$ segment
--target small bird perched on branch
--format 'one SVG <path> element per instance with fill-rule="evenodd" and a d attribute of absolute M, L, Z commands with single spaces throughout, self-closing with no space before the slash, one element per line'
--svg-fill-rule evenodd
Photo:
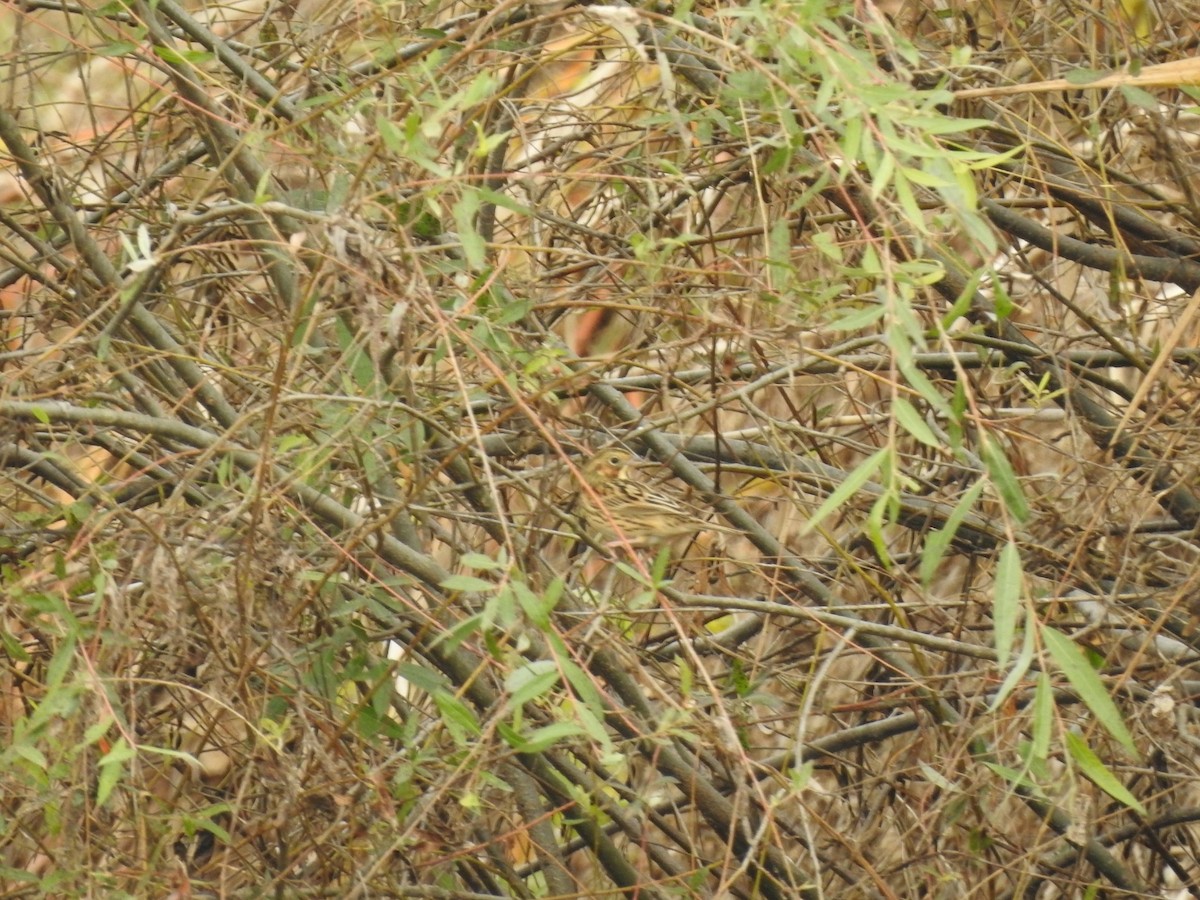
<path fill-rule="evenodd" d="M 627 451 L 615 448 L 602 451 L 589 459 L 583 467 L 584 479 L 593 491 L 581 490 L 579 500 L 584 521 L 591 531 L 609 540 L 628 541 L 630 545 L 643 547 L 706 531 L 736 535 L 742 532 L 725 525 L 706 520 L 703 510 L 688 504 L 680 497 L 649 487 L 630 477 L 629 469 L 633 456 Z"/>

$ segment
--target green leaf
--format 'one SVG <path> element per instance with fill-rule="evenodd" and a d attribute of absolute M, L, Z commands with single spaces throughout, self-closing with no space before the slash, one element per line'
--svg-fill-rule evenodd
<path fill-rule="evenodd" d="M 850 116 L 844 122 L 842 135 L 838 145 L 844 159 L 850 164 L 856 163 L 866 155 L 871 154 L 864 154 L 864 143 L 869 149 L 874 149 L 874 142 L 868 139 L 864 140 L 865 136 L 864 130 L 865 124 L 863 116 Z M 849 165 L 843 168 L 849 169 Z"/>
<path fill-rule="evenodd" d="M 835 319 L 828 324 L 831 329 L 843 331 L 857 331 L 872 325 L 882 317 L 886 310 L 882 304 L 871 304 L 851 311 Z"/>
<path fill-rule="evenodd" d="M 945 553 L 969 511 L 973 508 L 984 488 L 985 482 L 980 478 L 965 492 L 947 518 L 944 526 L 930 533 L 923 548 L 919 572 L 923 586 L 928 587 Z"/>
<path fill-rule="evenodd" d="M 955 154 L 956 161 L 970 160 L 967 167 L 975 171 L 994 168 L 1019 156 L 1025 152 L 1026 147 L 1023 143 L 1001 153 L 969 152 L 959 152 Z"/>
<path fill-rule="evenodd" d="M 221 802 L 191 813 L 183 812 L 181 822 L 184 832 L 190 837 L 201 831 L 208 832 L 214 835 L 221 842 L 231 842 L 232 838 L 227 831 L 213 820 L 219 817 L 228 815 L 233 809 L 232 804 Z"/>
<path fill-rule="evenodd" d="M 594 716 L 603 718 L 606 712 L 606 707 L 601 694 L 588 674 L 572 659 L 569 651 L 558 635 L 552 632 L 546 635 L 547 642 L 563 675 L 579 700 L 586 705 Z"/>
<path fill-rule="evenodd" d="M 893 404 L 893 411 L 897 420 L 906 431 L 919 441 L 931 447 L 941 447 L 940 443 L 930 428 L 910 402 L 902 396 L 895 396 Z"/>
<path fill-rule="evenodd" d="M 901 321 L 887 328 L 888 342 L 897 366 L 910 386 L 940 415 L 950 416 L 950 408 L 941 392 L 915 363 L 913 356 L 913 338 L 910 334 L 916 323 Z"/>
<path fill-rule="evenodd" d="M 483 625 L 485 632 L 489 632 L 498 626 L 501 630 L 508 631 L 517 623 L 517 603 L 515 591 L 518 584 L 510 581 L 502 584 L 493 596 L 485 603 L 483 611 Z"/>
<path fill-rule="evenodd" d="M 808 534 L 830 513 L 846 504 L 878 471 L 889 451 L 885 448 L 874 453 L 848 474 L 846 478 L 810 517 L 801 530 L 802 535 Z"/>
<path fill-rule="evenodd" d="M 97 806 L 104 806 L 124 771 L 124 763 L 131 759 L 135 756 L 135 751 L 124 738 L 120 736 L 108 752 L 98 762 L 99 773 L 97 778 L 96 801 Z"/>
<path fill-rule="evenodd" d="M 498 207 L 518 214 L 524 217 L 532 217 L 537 215 L 537 210 L 525 204 L 519 202 L 517 198 L 509 194 L 484 187 L 479 187 L 478 190 L 483 200 Z"/>
<path fill-rule="evenodd" d="M 483 732 L 477 719 L 469 707 L 457 697 L 447 692 L 437 692 L 433 698 L 441 714 L 443 722 L 457 743 L 462 744 L 466 742 L 469 737 L 477 737 Z"/>
<path fill-rule="evenodd" d="M 1054 629 L 1047 627 L 1042 630 L 1042 640 L 1051 657 L 1066 677 L 1082 701 L 1109 733 L 1136 757 L 1138 752 L 1116 705 L 1108 693 L 1098 674 L 1086 660 L 1082 651 L 1070 638 Z"/>
<path fill-rule="evenodd" d="M 1013 647 L 1016 630 L 1022 609 L 1020 600 L 1023 592 L 1023 573 L 1019 550 L 1014 543 L 1008 542 L 1001 549 L 995 575 L 995 593 L 993 603 L 994 645 L 998 655 L 997 663 L 1000 669 L 1005 667 Z"/>
<path fill-rule="evenodd" d="M 454 574 L 442 581 L 440 586 L 446 590 L 468 592 L 489 592 L 495 590 L 496 584 L 474 576 L 463 574 Z"/>
<path fill-rule="evenodd" d="M 41 883 L 44 890 L 46 886 L 40 876 L 31 872 L 21 869 L 17 869 L 2 865 L 0 865 L 0 883 L 7 883 L 11 882 L 35 885 Z M 12 891 L 13 895 L 17 895 L 17 891 Z"/>
<path fill-rule="evenodd" d="M 769 94 L 770 86 L 766 75 L 757 69 L 730 71 L 724 81 L 721 92 L 722 101 L 748 101 L 755 104 Z"/>
<path fill-rule="evenodd" d="M 871 200 L 877 200 L 891 185 L 894 179 L 898 177 L 896 173 L 895 158 L 893 154 L 885 151 L 882 155 L 879 164 L 872 173 L 872 179 L 870 189 Z"/>
<path fill-rule="evenodd" d="M 959 295 L 954 304 L 940 320 L 940 326 L 943 331 L 948 331 L 955 322 L 970 312 L 975 294 L 984 276 L 985 272 L 982 268 L 977 270 L 968 278 L 963 290 Z"/>
<path fill-rule="evenodd" d="M 96 806 L 102 806 L 108 802 L 108 798 L 112 797 L 113 791 L 121 778 L 121 774 L 126 769 L 118 764 L 112 764 L 112 766 L 100 766 L 100 773 L 96 777 Z"/>
<path fill-rule="evenodd" d="M 913 183 L 927 188 L 938 189 L 950 187 L 952 183 L 953 173 L 943 158 L 927 161 L 925 168 L 903 167 L 901 171 L 906 178 Z M 943 170 L 944 174 L 938 170 Z"/>
<path fill-rule="evenodd" d="M 52 657 L 47 667 L 46 688 L 54 688 L 61 687 L 67 675 L 73 669 L 74 661 L 75 634 L 68 634 L 67 638 L 62 641 Z M 41 706 L 46 706 L 50 704 L 53 695 L 48 690 L 46 697 Z"/>
<path fill-rule="evenodd" d="M 1109 72 L 1100 71 L 1084 68 L 1078 68 L 1066 73 L 1063 80 L 1073 85 L 1086 85 L 1107 76 Z"/>
<path fill-rule="evenodd" d="M 1040 765 L 1049 758 L 1051 736 L 1053 732 L 1055 703 L 1053 686 L 1049 674 L 1043 671 L 1038 676 L 1032 707 L 1032 719 L 1031 724 L 1032 740 L 1030 750 L 1030 760 Z"/>
<path fill-rule="evenodd" d="M 580 726 L 591 740 L 601 745 L 608 752 L 612 751 L 611 738 L 605 728 L 602 720 L 598 717 L 583 703 L 576 702 L 569 705 L 570 710 L 579 722 Z"/>
<path fill-rule="evenodd" d="M 555 687 L 560 679 L 560 673 L 555 662 L 551 660 L 541 660 L 531 662 L 514 670 L 505 680 L 505 685 L 511 696 L 511 701 L 514 706 L 520 706 L 539 698 Z"/>
<path fill-rule="evenodd" d="M 357 389 L 355 393 L 359 395 L 367 394 L 376 377 L 376 369 L 373 361 L 360 342 L 360 336 L 356 335 L 344 318 L 340 317 L 335 320 L 335 326 L 339 348 L 344 352 L 342 371 L 350 374 Z"/>
<path fill-rule="evenodd" d="M 1021 652 L 999 688 L 989 706 L 989 710 L 994 712 L 1004 703 L 1015 688 L 1022 680 L 1034 660 L 1035 644 L 1035 630 L 1030 628 L 1025 630 L 1025 637 Z"/>
<path fill-rule="evenodd" d="M 450 690 L 450 682 L 445 676 L 435 670 L 410 663 L 403 663 L 395 667 L 395 676 L 406 680 L 409 684 L 426 693 L 431 694 Z"/>
<path fill-rule="evenodd" d="M 550 626 L 550 615 L 562 593 L 563 583 L 561 578 L 555 578 L 543 594 L 539 595 L 532 591 L 524 583 L 514 582 L 512 586 L 514 594 L 523 612 L 530 622 L 541 631 L 547 630 Z"/>
<path fill-rule="evenodd" d="M 828 259 L 839 264 L 844 261 L 844 254 L 841 246 L 835 239 L 831 232 L 823 231 L 817 231 L 810 237 L 810 245 Z"/>
<path fill-rule="evenodd" d="M 486 245 L 476 226 L 476 217 L 481 205 L 481 198 L 477 190 L 465 189 L 461 197 L 454 203 L 452 210 L 460 242 L 469 266 L 474 269 L 483 268 L 486 262 Z"/>
<path fill-rule="evenodd" d="M 199 768 L 200 762 L 193 754 L 169 748 L 151 746 L 147 745 L 139 748 L 142 753 L 153 754 L 182 762 L 190 767 Z"/>
<path fill-rule="evenodd" d="M 1153 112 L 1157 114 L 1160 108 L 1160 104 L 1157 98 L 1145 90 L 1133 85 L 1120 85 L 1118 89 L 1126 101 L 1132 105 Z"/>
<path fill-rule="evenodd" d="M 898 512 L 899 495 L 896 491 L 888 487 L 877 496 L 868 513 L 864 527 L 864 531 L 872 543 L 881 563 L 885 569 L 890 569 L 893 564 L 884 527 L 894 520 Z M 889 466 L 893 463 L 889 458 Z"/>
<path fill-rule="evenodd" d="M 497 731 L 511 747 L 522 753 L 540 753 L 559 743 L 586 733 L 581 727 L 573 723 L 557 722 L 533 730 L 524 734 L 519 733 L 510 727 L 502 724 Z"/>
<path fill-rule="evenodd" d="M 157 44 L 152 49 L 154 53 L 167 63 L 174 66 L 180 66 L 184 64 L 201 65 L 214 60 L 215 56 L 211 52 L 200 50 L 182 50 Z"/>
<path fill-rule="evenodd" d="M 894 180 L 894 186 L 898 202 L 906 214 L 908 220 L 911 225 L 923 231 L 927 230 L 926 220 L 910 181 L 902 171 L 897 171 Z"/>
<path fill-rule="evenodd" d="M 1024 790 L 1035 796 L 1044 798 L 1045 794 L 1037 784 L 1030 780 L 1026 771 L 1013 769 L 991 761 L 983 760 L 984 766 L 1013 786 Z"/>
<path fill-rule="evenodd" d="M 993 296 L 993 310 L 997 317 L 1003 320 L 1010 318 L 1015 308 L 1015 304 L 1003 284 L 1003 279 L 993 277 L 990 284 Z"/>
<path fill-rule="evenodd" d="M 1132 794 L 1103 763 L 1081 736 L 1069 731 L 1066 735 L 1066 746 L 1071 756 L 1079 767 L 1081 773 L 1114 799 L 1142 815 L 1147 815 L 1147 811 Z"/>
<path fill-rule="evenodd" d="M 504 567 L 503 563 L 485 554 L 470 552 L 462 555 L 459 559 L 464 566 L 480 571 L 491 571 Z"/>
<path fill-rule="evenodd" d="M 11 754 L 29 763 L 40 772 L 46 772 L 49 767 L 49 762 L 45 755 L 36 747 L 32 744 L 22 742 L 10 745 L 5 755 Z"/>
<path fill-rule="evenodd" d="M 113 719 L 110 717 L 105 717 L 96 723 L 88 727 L 84 735 L 84 743 L 89 744 L 93 744 L 105 735 L 113 725 Z"/>
<path fill-rule="evenodd" d="M 93 48 L 91 52 L 100 57 L 119 57 L 127 55 L 136 50 L 139 45 L 130 41 L 116 41 L 99 47 Z"/>
<path fill-rule="evenodd" d="M 1024 523 L 1029 517 L 1029 509 L 1016 476 L 998 440 L 988 434 L 984 433 L 981 440 L 980 455 L 987 468 L 989 476 L 999 495 L 1007 511 L 1019 522 Z"/>
<path fill-rule="evenodd" d="M 262 173 L 256 185 L 253 201 L 256 204 L 264 204 L 274 199 L 271 193 L 271 188 L 274 182 L 274 172 L 268 167 Z"/>
<path fill-rule="evenodd" d="M 376 117 L 375 126 L 385 146 L 391 153 L 402 154 L 406 148 L 407 142 L 404 132 L 385 115 L 381 114 Z"/>
<path fill-rule="evenodd" d="M 433 643 L 435 645 L 443 644 L 452 649 L 471 637 L 485 630 L 486 626 L 484 613 L 477 613 L 463 619 L 435 636 Z"/>

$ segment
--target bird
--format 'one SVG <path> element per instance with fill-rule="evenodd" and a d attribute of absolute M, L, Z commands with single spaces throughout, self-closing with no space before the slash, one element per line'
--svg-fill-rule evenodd
<path fill-rule="evenodd" d="M 650 487 L 630 477 L 629 470 L 633 457 L 628 451 L 616 447 L 598 452 L 586 462 L 582 470 L 585 482 L 591 490 L 581 490 L 579 503 L 584 521 L 590 531 L 615 542 L 644 547 L 707 531 L 736 535 L 742 533 L 728 526 L 704 519 L 705 513 L 676 496 Z"/>

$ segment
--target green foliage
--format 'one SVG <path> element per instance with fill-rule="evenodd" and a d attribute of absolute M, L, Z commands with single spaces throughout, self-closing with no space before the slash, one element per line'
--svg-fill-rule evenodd
<path fill-rule="evenodd" d="M 1041 633 L 1047 652 L 1066 677 L 1074 689 L 1103 727 L 1133 755 L 1138 754 L 1135 745 L 1121 714 L 1097 672 L 1085 659 L 1079 647 L 1059 631 L 1046 627 Z"/>

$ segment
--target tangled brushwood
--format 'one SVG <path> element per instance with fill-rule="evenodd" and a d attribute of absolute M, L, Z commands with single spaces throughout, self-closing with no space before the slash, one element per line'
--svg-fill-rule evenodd
<path fill-rule="evenodd" d="M 24 0 L 0 10 L 7 89 L 0 125 L 0 895 L 66 897 L 1045 898 L 1194 896 L 1200 889 L 1197 777 L 1200 531 L 1200 118 L 1193 100 L 1195 4 L 901 3 L 639 4 L 61 3 Z"/>

